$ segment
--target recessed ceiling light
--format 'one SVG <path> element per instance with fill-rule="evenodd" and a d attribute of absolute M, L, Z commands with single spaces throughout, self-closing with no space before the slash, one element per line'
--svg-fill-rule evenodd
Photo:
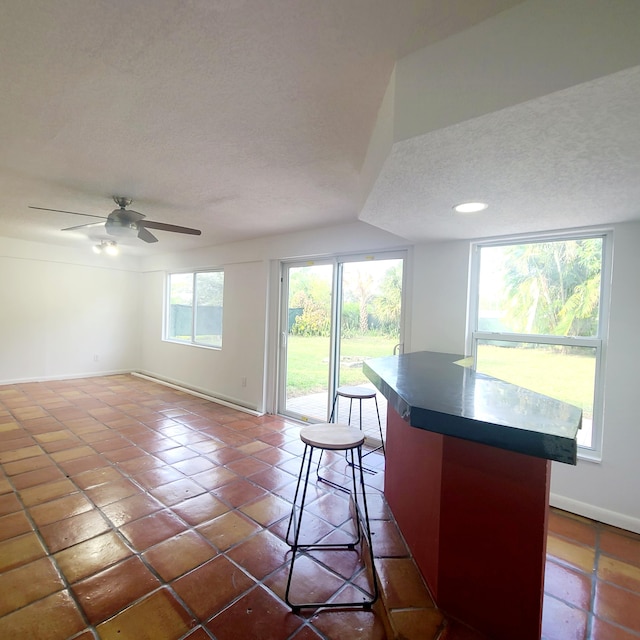
<path fill-rule="evenodd" d="M 453 208 L 456 212 L 463 213 L 473 213 L 481 211 L 487 208 L 489 206 L 485 203 L 479 202 L 465 202 L 467 203 L 462 203 L 455 206 Z"/>

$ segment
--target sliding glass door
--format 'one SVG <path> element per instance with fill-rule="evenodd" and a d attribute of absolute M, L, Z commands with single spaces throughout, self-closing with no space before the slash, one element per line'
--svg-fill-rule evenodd
<path fill-rule="evenodd" d="M 402 305 L 404 253 L 369 256 L 346 256 L 325 261 L 282 264 L 282 301 L 280 337 L 278 409 L 280 413 L 306 421 L 321 422 L 328 420 L 336 388 L 343 385 L 373 387 L 363 371 L 362 364 L 366 359 L 391 355 L 402 347 Z M 347 420 L 347 415 L 340 408 L 339 420 Z M 348 412 L 348 402 L 343 409 Z M 375 434 L 379 435 L 376 422 Z"/>
<path fill-rule="evenodd" d="M 332 335 L 333 295 L 335 284 L 335 265 L 331 263 L 286 264 L 283 270 L 283 299 L 287 302 L 282 314 L 281 331 L 279 412 L 314 422 L 323 421 L 331 386 L 332 370 L 332 353 L 335 343 Z"/>

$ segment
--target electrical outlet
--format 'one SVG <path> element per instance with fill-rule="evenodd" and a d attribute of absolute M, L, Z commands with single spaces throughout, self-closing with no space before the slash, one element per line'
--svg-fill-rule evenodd
<path fill-rule="evenodd" d="M 93 359 L 94 362 L 98 362 L 99 360 L 99 356 L 98 354 L 94 354 Z"/>
<path fill-rule="evenodd" d="M 241 385 L 243 388 L 247 386 L 247 379 L 246 377 L 242 377 L 241 380 Z"/>

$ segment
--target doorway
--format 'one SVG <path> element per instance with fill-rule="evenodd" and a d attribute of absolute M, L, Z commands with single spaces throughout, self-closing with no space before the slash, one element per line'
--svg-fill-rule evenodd
<path fill-rule="evenodd" d="M 281 272 L 282 300 L 280 335 L 278 412 L 302 421 L 326 422 L 329 418 L 336 389 L 343 385 L 374 387 L 363 372 L 362 363 L 367 359 L 392 355 L 402 348 L 403 281 L 405 268 L 405 253 L 346 256 L 326 260 L 283 263 Z M 364 401 L 362 405 L 363 430 L 375 441 L 380 439 L 374 402 Z M 348 421 L 349 402 L 339 403 L 336 421 Z M 384 428 L 386 414 L 386 400 L 378 393 L 377 399 Z M 352 423 L 359 424 L 359 403 L 354 401 Z"/>

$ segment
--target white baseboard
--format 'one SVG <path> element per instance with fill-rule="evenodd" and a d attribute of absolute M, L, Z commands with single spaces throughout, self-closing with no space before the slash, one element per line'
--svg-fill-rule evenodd
<path fill-rule="evenodd" d="M 39 376 L 24 378 L 19 378 L 0 381 L 0 386 L 5 385 L 28 383 L 53 381 L 68 380 L 86 378 L 128 374 L 132 373 L 130 369 L 122 369 L 124 370 L 119 370 L 92 372 L 44 376 Z"/>
<path fill-rule="evenodd" d="M 579 515 L 616 527 L 637 533 L 640 533 L 640 519 L 569 498 L 567 497 L 552 493 L 550 496 L 550 502 L 551 506 Z"/>
<path fill-rule="evenodd" d="M 216 396 L 204 390 L 190 388 L 176 381 L 160 378 L 150 373 L 128 370 L 130 369 L 120 370 L 71 374 L 40 377 L 19 378 L 4 381 L 0 381 L 0 386 L 5 385 L 77 379 L 115 375 L 131 375 L 146 379 L 154 382 L 234 409 L 258 417 L 264 415 L 264 412 L 260 412 L 253 408 L 244 406 L 233 400 L 233 399 Z"/>
<path fill-rule="evenodd" d="M 131 375 L 146 379 L 159 384 L 214 402 L 257 417 L 264 415 L 264 413 L 252 408 L 239 404 L 232 399 L 224 398 L 211 394 L 206 391 L 192 388 L 183 385 L 180 382 L 158 377 L 152 374 L 138 371 L 130 371 Z"/>

